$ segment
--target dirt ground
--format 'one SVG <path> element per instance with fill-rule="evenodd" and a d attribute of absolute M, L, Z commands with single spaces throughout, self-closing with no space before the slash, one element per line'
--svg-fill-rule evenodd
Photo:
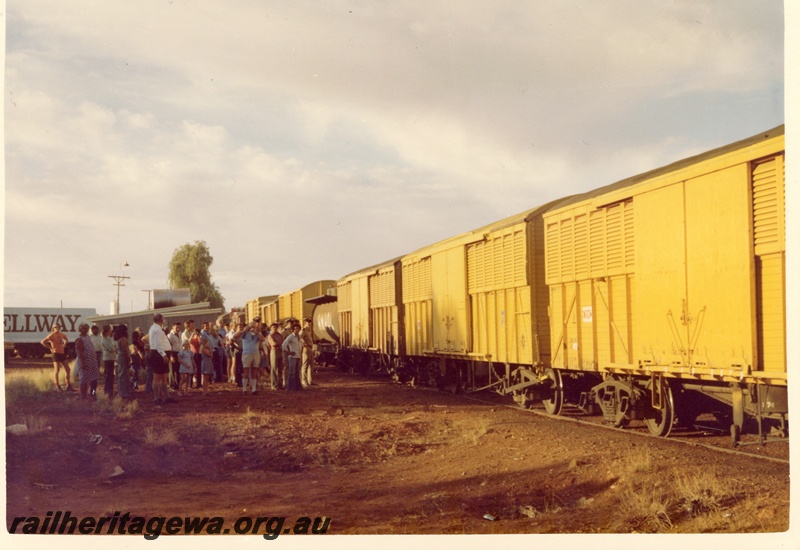
<path fill-rule="evenodd" d="M 6 413 L 6 424 L 29 423 L 32 429 L 25 435 L 6 435 L 8 527 L 16 516 L 44 516 L 48 511 L 69 510 L 73 516 L 109 517 L 119 511 L 142 516 L 222 516 L 228 526 L 242 516 L 330 517 L 329 534 L 477 533 L 780 532 L 789 528 L 789 464 L 737 455 L 534 415 L 499 403 L 484 403 L 433 390 L 420 389 L 322 368 L 315 375 L 316 385 L 302 392 L 261 391 L 256 395 L 243 395 L 228 383 L 215 384 L 209 397 L 197 391 L 173 404 L 156 406 L 144 392 L 137 393 L 138 410 L 115 409 L 103 398 L 93 403 L 55 390 L 17 399 Z"/>

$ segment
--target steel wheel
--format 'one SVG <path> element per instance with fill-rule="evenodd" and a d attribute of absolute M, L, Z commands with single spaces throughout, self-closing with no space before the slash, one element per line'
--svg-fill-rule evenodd
<path fill-rule="evenodd" d="M 664 407 L 663 409 L 653 409 L 654 417 L 645 419 L 645 422 L 651 434 L 660 437 L 668 437 L 675 422 L 675 409 L 672 391 L 668 383 L 662 384 L 661 401 Z M 652 392 L 652 383 L 648 383 L 647 388 Z"/>
<path fill-rule="evenodd" d="M 563 381 L 560 372 L 551 368 L 545 369 L 545 374 L 552 382 L 551 388 L 553 393 L 549 399 L 544 399 L 542 402 L 548 414 L 553 415 L 560 415 L 562 411 L 564 403 L 564 398 Z"/>

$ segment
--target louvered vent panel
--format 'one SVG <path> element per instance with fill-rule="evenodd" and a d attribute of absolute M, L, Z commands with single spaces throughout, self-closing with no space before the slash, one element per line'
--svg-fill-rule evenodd
<path fill-rule="evenodd" d="M 610 274 L 617 274 L 623 272 L 624 260 L 623 210 L 622 205 L 618 204 L 608 208 L 606 214 L 606 226 L 607 230 L 606 241 L 606 245 L 607 267 Z"/>
<path fill-rule="evenodd" d="M 782 246 L 784 218 L 783 203 L 783 185 L 779 185 L 779 173 L 777 169 L 777 162 L 775 158 L 754 165 L 752 174 L 753 186 L 753 210 L 755 254 L 759 255 L 779 250 Z"/>
<path fill-rule="evenodd" d="M 560 234 L 560 224 L 557 220 L 551 223 L 548 223 L 545 231 L 546 247 L 545 269 L 546 273 L 546 280 L 548 284 L 560 281 L 561 267 Z"/>

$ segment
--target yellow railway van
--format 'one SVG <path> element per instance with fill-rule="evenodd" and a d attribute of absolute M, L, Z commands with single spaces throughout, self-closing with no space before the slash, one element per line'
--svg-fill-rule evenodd
<path fill-rule="evenodd" d="M 776 418 L 778 431 L 784 431 L 788 411 L 786 385 L 785 279 L 784 130 L 780 127 L 754 137 L 570 199 L 545 213 L 546 282 L 549 288 L 554 412 L 566 402 L 599 407 L 608 421 L 620 426 L 635 418 L 643 419 L 654 434 L 667 435 L 676 423 L 693 423 L 698 414 L 709 412 L 728 417 L 734 439 L 743 426 L 745 410 L 758 419 Z M 599 382 L 586 392 L 586 377 Z"/>
<path fill-rule="evenodd" d="M 300 322 L 305 318 L 311 318 L 314 308 L 314 304 L 307 301 L 333 292 L 335 293 L 336 281 L 332 280 L 320 280 L 309 284 L 299 289 L 283 294 L 279 295 L 277 311 L 279 315 L 279 321 L 272 322 L 284 322 L 289 319 L 294 319 Z"/>
<path fill-rule="evenodd" d="M 529 395 L 522 389 L 539 383 L 542 369 L 550 360 L 549 324 L 547 317 L 548 294 L 544 276 L 544 238 L 542 214 L 550 205 L 546 205 L 519 214 L 416 251 L 403 257 L 403 286 L 402 291 L 405 319 L 407 357 L 400 361 L 400 369 L 412 372 L 401 377 L 436 381 L 440 387 L 448 386 L 457 391 L 474 391 L 493 388 L 503 393 L 513 393 L 523 398 Z"/>
<path fill-rule="evenodd" d="M 275 295 L 270 297 L 259 306 L 259 311 L 263 322 L 268 326 L 273 323 L 277 323 L 280 319 L 278 306 L 279 302 L 279 296 Z"/>
<path fill-rule="evenodd" d="M 247 302 L 245 308 L 246 322 L 251 322 L 256 316 L 260 316 L 263 322 L 265 318 L 263 313 L 265 305 L 275 301 L 278 297 L 274 295 L 272 296 L 264 296 L 256 298 Z"/>
<path fill-rule="evenodd" d="M 389 261 L 357 271 L 340 279 L 337 283 L 337 292 L 340 342 L 344 355 L 340 360 L 351 365 L 354 371 L 365 372 L 378 369 L 388 368 L 390 359 L 405 354 L 404 337 L 401 322 L 403 318 L 400 294 L 400 268 L 399 259 L 394 259 Z"/>

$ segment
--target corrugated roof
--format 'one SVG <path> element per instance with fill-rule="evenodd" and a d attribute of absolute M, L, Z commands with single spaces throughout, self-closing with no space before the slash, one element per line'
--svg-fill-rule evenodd
<path fill-rule="evenodd" d="M 528 222 L 552 208 L 559 205 L 566 199 L 560 198 L 545 204 L 534 207 L 519 213 L 478 228 L 443 240 L 423 247 L 403 256 L 402 258 L 419 257 L 423 257 L 428 255 L 437 249 L 450 247 L 448 245 L 455 246 L 461 242 L 475 242 L 483 239 L 484 234 L 497 231 L 524 222 Z"/>
<path fill-rule="evenodd" d="M 123 313 L 112 315 L 86 317 L 90 322 L 102 321 L 112 321 L 122 319 L 127 319 L 136 316 L 142 316 L 153 315 L 156 313 L 160 313 L 165 316 L 178 313 L 182 314 L 187 313 L 212 313 L 224 311 L 222 308 L 210 309 L 210 302 L 203 302 L 199 303 L 164 308 L 143 310 L 134 312 Z"/>
<path fill-rule="evenodd" d="M 345 280 L 349 278 L 357 275 L 376 271 L 382 268 L 390 266 L 404 257 L 400 256 L 389 260 L 387 260 L 371 266 L 362 268 L 359 269 L 340 278 L 339 281 Z"/>

